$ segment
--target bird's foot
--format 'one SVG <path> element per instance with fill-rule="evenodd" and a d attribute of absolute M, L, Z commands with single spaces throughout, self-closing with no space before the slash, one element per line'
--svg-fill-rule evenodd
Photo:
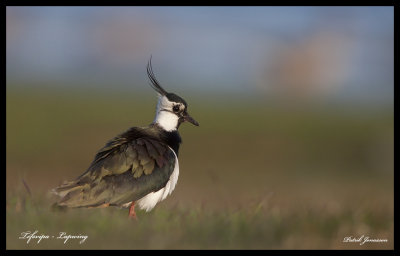
<path fill-rule="evenodd" d="M 135 205 L 135 204 L 133 201 L 132 203 L 129 210 L 129 216 L 128 214 L 129 219 L 132 219 L 137 220 L 137 216 L 134 209 Z"/>

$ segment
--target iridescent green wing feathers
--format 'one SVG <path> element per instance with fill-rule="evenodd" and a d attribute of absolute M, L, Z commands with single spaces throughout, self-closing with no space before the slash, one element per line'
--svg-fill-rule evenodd
<path fill-rule="evenodd" d="M 125 136 L 117 136 L 98 152 L 94 160 L 86 172 L 77 178 L 77 180 L 62 185 L 54 189 L 54 192 L 62 197 L 58 203 L 59 206 L 78 207 L 96 207 L 104 204 L 117 205 L 119 206 L 128 202 L 137 200 L 149 193 L 160 189 L 166 185 L 173 171 L 175 164 L 175 155 L 171 149 L 165 144 L 155 139 L 147 137 L 140 137 L 132 140 Z"/>

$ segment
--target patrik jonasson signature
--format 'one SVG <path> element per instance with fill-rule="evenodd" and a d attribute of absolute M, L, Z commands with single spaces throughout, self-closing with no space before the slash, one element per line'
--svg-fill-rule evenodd
<path fill-rule="evenodd" d="M 50 239 L 59 239 L 64 240 L 64 244 L 66 244 L 68 240 L 73 239 L 80 239 L 79 243 L 81 244 L 85 242 L 88 237 L 87 235 L 80 235 L 82 234 L 76 235 L 69 235 L 65 232 L 59 232 L 58 236 L 52 236 L 44 234 L 38 234 L 38 230 L 37 230 L 33 232 L 29 231 L 22 232 L 20 237 L 18 238 L 21 239 L 26 239 L 28 244 L 32 241 L 37 240 L 37 244 L 38 244 L 43 240 Z"/>
<path fill-rule="evenodd" d="M 366 243 L 384 243 L 388 242 L 388 239 L 385 239 L 371 238 L 368 236 L 363 235 L 359 237 L 358 238 L 350 236 L 343 239 L 343 242 L 349 242 L 358 243 L 361 245 L 365 244 Z"/>

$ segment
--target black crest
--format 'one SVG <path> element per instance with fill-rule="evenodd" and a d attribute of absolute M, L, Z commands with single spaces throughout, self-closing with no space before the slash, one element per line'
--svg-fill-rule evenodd
<path fill-rule="evenodd" d="M 150 79 L 152 88 L 156 90 L 156 91 L 162 95 L 166 95 L 168 94 L 161 86 L 157 80 L 153 72 L 152 67 L 151 60 L 151 56 L 150 59 L 147 65 L 147 72 L 149 79 Z"/>
<path fill-rule="evenodd" d="M 168 99 L 169 100 L 175 102 L 183 103 L 185 106 L 186 108 L 187 104 L 186 101 L 184 99 L 173 93 L 169 93 L 163 89 L 156 78 L 152 69 L 151 56 L 150 59 L 147 65 L 147 72 L 149 79 L 150 79 L 152 88 L 162 95 L 167 97 Z"/>

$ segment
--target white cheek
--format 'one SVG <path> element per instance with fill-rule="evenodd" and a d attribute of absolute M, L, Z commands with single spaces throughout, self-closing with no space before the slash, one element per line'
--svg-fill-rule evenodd
<path fill-rule="evenodd" d="M 154 122 L 160 125 L 164 130 L 168 131 L 172 131 L 177 129 L 179 118 L 174 114 L 170 112 L 166 111 L 159 111 L 156 116 Z"/>
<path fill-rule="evenodd" d="M 177 129 L 179 119 L 178 116 L 171 112 L 167 111 L 163 111 L 163 109 L 169 110 L 172 111 L 173 103 L 168 100 L 166 96 L 161 96 L 158 101 L 156 113 L 156 116 L 153 122 L 159 124 L 164 130 L 168 131 L 172 131 Z"/>

